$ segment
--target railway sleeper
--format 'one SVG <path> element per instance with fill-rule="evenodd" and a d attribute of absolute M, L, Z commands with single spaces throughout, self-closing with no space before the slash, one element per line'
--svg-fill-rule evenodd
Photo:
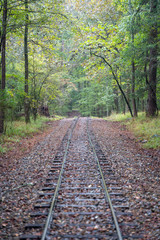
<path fill-rule="evenodd" d="M 74 181 L 73 183 L 71 179 L 69 179 L 66 181 L 62 180 L 62 187 L 65 183 L 66 184 L 67 181 L 68 185 L 73 185 L 71 186 L 80 185 L 84 185 L 88 186 L 91 185 L 93 187 L 97 187 L 95 186 L 100 185 L 100 182 L 95 185 L 95 183 L 92 181 L 87 181 L 87 183 L 85 182 L 81 182 L 80 180 L 78 181 Z M 94 183 L 94 185 L 92 184 Z"/>
<path fill-rule="evenodd" d="M 113 201 L 112 202 L 125 202 L 128 201 L 124 198 L 116 198 L 118 199 L 115 198 L 111 200 Z M 114 203 L 114 204 L 115 204 L 116 203 Z"/>
<path fill-rule="evenodd" d="M 82 198 L 78 198 L 78 197 L 74 200 L 77 201 L 94 201 L 105 202 L 105 199 L 103 198 L 88 198 L 90 199 Z"/>
<path fill-rule="evenodd" d="M 52 167 L 59 166 L 61 166 L 62 162 L 58 161 L 53 161 L 53 163 Z"/>
<path fill-rule="evenodd" d="M 47 182 L 55 180 L 51 177 L 47 177 L 49 178 L 46 178 L 46 182 Z M 57 181 L 56 183 L 54 182 L 53 182 L 53 185 L 57 185 Z"/>
<path fill-rule="evenodd" d="M 114 187 L 110 186 L 109 189 L 114 190 L 122 190 L 122 187 Z"/>
<path fill-rule="evenodd" d="M 60 157 L 57 157 L 57 159 L 59 159 L 59 160 L 56 160 L 55 159 L 53 160 L 53 164 L 61 164 L 62 163 L 62 158 L 60 159 Z M 63 156 L 62 156 L 63 157 Z"/>
<path fill-rule="evenodd" d="M 95 227 L 96 225 L 96 223 L 95 222 L 92 222 L 88 223 L 70 223 L 70 227 L 80 227 L 84 228 L 91 227 Z M 65 224 L 57 224 L 53 223 L 52 225 L 51 223 L 51 227 L 55 225 L 60 228 L 63 228 Z M 114 229 L 116 227 L 114 226 L 112 221 L 106 221 L 108 222 L 104 225 L 107 227 L 109 225 L 113 225 Z M 102 222 L 102 225 L 99 224 L 100 228 L 102 226 L 103 227 L 104 226 Z"/>
<path fill-rule="evenodd" d="M 55 190 L 55 187 L 44 187 L 43 186 L 42 191 Z"/>
<path fill-rule="evenodd" d="M 122 192 L 111 192 L 108 194 L 118 196 L 123 196 L 125 194 Z"/>
<path fill-rule="evenodd" d="M 145 237 L 142 235 L 123 235 L 123 239 L 130 239 L 128 240 L 137 239 L 143 239 Z"/>
<path fill-rule="evenodd" d="M 123 222 L 119 223 L 120 226 L 125 227 L 125 226 L 128 227 L 128 226 L 131 227 L 138 227 L 138 224 L 137 223 L 129 222 Z"/>
<path fill-rule="evenodd" d="M 44 199 L 40 199 L 36 200 L 36 203 L 51 203 L 51 198 L 47 199 L 43 198 Z"/>
<path fill-rule="evenodd" d="M 104 216 L 108 214 L 105 212 L 63 212 L 55 213 L 54 211 L 53 216 L 53 218 L 55 218 L 59 216 L 67 216 L 65 215 L 72 216 L 76 216 L 74 215 L 79 216 L 83 215 L 84 216 L 85 215 L 90 216 L 88 215 L 93 215 L 97 216 L 97 217 L 101 215 L 102 216 L 103 215 Z"/>
<path fill-rule="evenodd" d="M 25 229 L 41 229 L 46 225 L 42 224 L 34 223 L 36 224 L 27 224 L 25 227 Z"/>
<path fill-rule="evenodd" d="M 50 204 L 38 204 L 34 206 L 34 209 L 41 208 L 50 208 Z"/>
<path fill-rule="evenodd" d="M 49 172 L 51 173 L 58 174 L 60 170 L 60 168 L 58 169 L 50 169 Z"/>
<path fill-rule="evenodd" d="M 78 189 L 64 189 L 64 191 L 62 190 L 59 191 L 59 194 L 64 196 L 65 194 L 65 196 L 68 195 L 68 196 L 73 195 L 93 195 L 91 194 L 95 195 L 94 194 L 96 195 L 103 194 L 102 191 L 101 192 L 99 188 L 95 193 L 95 189 L 91 190 L 93 189 L 83 189 L 82 191 L 80 188 L 78 193 L 77 190 Z"/>
<path fill-rule="evenodd" d="M 108 176 L 108 174 L 105 173 L 103 174 L 106 181 L 107 181 L 109 177 L 109 180 L 113 180 L 118 181 L 120 178 L 121 177 L 111 176 L 112 175 Z"/>
<path fill-rule="evenodd" d="M 44 184 L 45 187 L 50 186 L 57 185 L 57 183 L 52 182 L 48 182 Z"/>
<path fill-rule="evenodd" d="M 89 208 L 97 208 L 97 207 L 96 203 L 95 205 L 89 205 L 85 204 L 87 205 L 83 204 L 79 205 L 81 204 L 57 204 L 57 207 L 61 207 L 62 208 L 67 207 L 80 208 L 86 207 Z"/>
<path fill-rule="evenodd" d="M 57 163 L 59 164 L 56 163 L 50 167 L 52 168 L 50 169 L 54 169 L 57 170 L 57 168 L 61 167 L 61 164 Z"/>
<path fill-rule="evenodd" d="M 82 189 L 81 187 L 60 187 L 60 190 L 64 190 L 62 191 L 67 190 L 75 190 Z M 83 187 L 83 191 L 84 190 L 91 190 L 102 189 L 99 187 Z"/>
<path fill-rule="evenodd" d="M 132 213 L 130 212 L 125 212 L 121 211 L 123 212 L 117 211 L 115 211 L 116 215 L 119 216 L 123 215 L 124 216 L 132 216 Z"/>
<path fill-rule="evenodd" d="M 31 212 L 30 215 L 30 217 L 41 217 L 46 216 L 44 217 L 48 216 L 48 212 Z"/>
<path fill-rule="evenodd" d="M 115 208 L 128 209 L 129 209 L 129 206 L 121 205 L 113 205 L 114 209 Z"/>
<path fill-rule="evenodd" d="M 70 193 L 68 192 L 63 195 L 67 196 L 65 195 L 74 196 L 74 195 L 81 196 L 87 196 L 85 197 L 89 196 L 94 195 L 92 196 L 97 195 L 102 195 L 102 193 L 98 192 L 100 193 L 96 192 L 88 192 L 84 193 L 80 192 L 76 192 Z"/>

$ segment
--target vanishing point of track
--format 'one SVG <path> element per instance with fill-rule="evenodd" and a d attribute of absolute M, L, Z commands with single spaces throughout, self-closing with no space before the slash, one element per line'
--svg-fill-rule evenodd
<path fill-rule="evenodd" d="M 119 209 L 123 212 L 128 207 L 124 205 L 119 205 L 119 201 L 124 202 L 119 199 L 121 195 L 120 188 L 115 186 L 114 177 L 109 176 L 112 175 L 112 171 L 99 146 L 94 137 L 89 125 L 89 118 L 78 118 L 73 120 L 73 121 L 61 144 L 53 161 L 53 165 L 50 170 L 46 183 L 39 194 L 39 198 L 34 207 L 35 210 L 30 214 L 31 219 L 31 223 L 25 226 L 25 234 L 19 237 L 22 239 L 39 239 L 43 240 L 66 239 L 98 239 L 123 240 L 121 232 L 114 209 L 115 207 Z M 106 181 L 107 173 L 110 180 L 113 179 L 113 189 L 118 192 L 111 192 L 111 195 L 114 196 L 114 207 L 113 205 L 107 188 Z"/>

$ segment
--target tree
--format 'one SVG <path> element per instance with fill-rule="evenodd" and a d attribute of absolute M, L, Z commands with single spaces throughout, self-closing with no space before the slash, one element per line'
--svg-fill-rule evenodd
<path fill-rule="evenodd" d="M 24 40 L 24 49 L 25 65 L 25 85 L 24 89 L 25 95 L 24 105 L 25 115 L 25 119 L 26 123 L 29 123 L 30 121 L 30 102 L 28 92 L 29 94 L 29 90 L 28 75 L 29 75 L 28 70 L 29 70 L 28 67 L 28 26 L 29 22 L 28 9 L 28 0 L 25 0 L 25 23 Z"/>
<path fill-rule="evenodd" d="M 137 117 L 137 109 L 136 105 L 135 92 L 135 64 L 134 43 L 135 29 L 135 25 L 133 13 L 134 13 L 132 9 L 132 7 L 131 0 L 129 0 L 128 4 L 129 6 L 129 14 L 131 15 L 130 32 L 131 36 L 132 50 L 133 48 L 132 52 L 132 56 L 131 63 L 132 71 L 131 84 L 132 100 L 133 112 L 134 117 Z"/>
<path fill-rule="evenodd" d="M 0 47 L 1 53 L 1 86 L 0 91 L 1 89 L 0 102 L 0 133 L 2 133 L 4 132 L 4 128 L 5 110 L 5 96 L 6 78 L 6 38 L 7 20 L 7 0 L 4 0 L 3 5 L 3 11 L 2 28 L 0 33 L 1 35 L 1 43 Z"/>
<path fill-rule="evenodd" d="M 148 98 L 147 115 L 150 116 L 155 116 L 158 114 L 157 99 L 156 93 L 157 77 L 157 35 L 157 21 L 155 20 L 157 16 L 157 11 L 158 1 L 156 0 L 151 0 L 150 3 L 150 15 L 152 20 L 151 25 L 151 27 L 149 35 L 149 45 L 150 43 L 149 52 L 150 50 L 149 57 L 149 72 L 148 91 Z"/>

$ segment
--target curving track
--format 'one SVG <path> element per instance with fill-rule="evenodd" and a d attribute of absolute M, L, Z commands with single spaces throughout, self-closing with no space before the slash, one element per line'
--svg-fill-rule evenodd
<path fill-rule="evenodd" d="M 25 235 L 21 236 L 20 239 L 39 239 L 43 240 L 66 239 L 108 239 L 112 240 L 117 239 L 121 240 L 122 236 L 116 215 L 118 208 L 119 214 L 125 214 L 126 209 L 128 208 L 122 198 L 121 188 L 116 187 L 116 179 L 114 179 L 113 173 L 91 131 L 89 121 L 87 118 L 81 118 L 73 121 L 73 122 L 63 140 L 56 156 L 53 161 L 53 165 L 48 175 L 45 186 L 43 187 L 38 200 L 35 206 L 35 211 L 31 213 L 31 223 L 25 227 Z M 110 195 L 107 189 L 106 182 L 110 185 Z M 112 205 L 111 198 L 113 199 L 114 205 Z M 133 239 L 125 236 L 125 239 Z"/>

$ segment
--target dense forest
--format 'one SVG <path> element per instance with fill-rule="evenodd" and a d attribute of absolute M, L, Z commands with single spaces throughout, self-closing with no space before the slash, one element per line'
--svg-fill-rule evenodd
<path fill-rule="evenodd" d="M 1 14 L 0 19 L 1 23 L 0 32 L 1 68 L 0 87 L 0 133 L 4 132 L 8 121 L 12 121 L 24 115 L 27 124 L 32 116 L 36 120 L 38 114 L 52 115 L 56 113 L 64 115 L 73 110 L 78 110 L 82 116 L 97 116 L 101 117 L 109 115 L 112 111 L 119 112 L 124 112 L 129 111 L 132 117 L 136 117 L 139 111 L 145 111 L 147 116 L 157 116 L 160 105 L 160 85 L 159 50 L 160 44 L 158 40 L 160 36 L 159 28 L 160 24 L 160 7 L 159 0 L 80 0 L 56 0 L 1 0 Z"/>

